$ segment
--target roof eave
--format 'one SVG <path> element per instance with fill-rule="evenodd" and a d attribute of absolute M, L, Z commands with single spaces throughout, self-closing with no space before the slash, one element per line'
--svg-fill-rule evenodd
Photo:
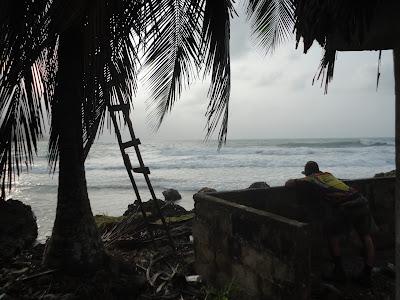
<path fill-rule="evenodd" d="M 357 43 L 353 41 L 346 41 L 341 34 L 337 32 L 327 37 L 327 43 L 329 48 L 339 51 L 353 51 L 376 50 L 383 50 L 400 48 L 400 1 L 392 0 L 387 0 L 379 6 L 369 27 L 369 30 L 366 32 L 362 43 Z"/>

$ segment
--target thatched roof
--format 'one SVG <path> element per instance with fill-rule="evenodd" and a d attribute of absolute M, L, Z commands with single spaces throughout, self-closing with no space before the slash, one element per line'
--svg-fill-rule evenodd
<path fill-rule="evenodd" d="M 325 91 L 327 91 L 328 84 L 333 76 L 336 55 L 336 51 L 384 50 L 400 47 L 400 23 L 399 19 L 400 7 L 400 0 L 294 0 L 296 22 L 295 27 L 297 41 L 298 45 L 302 39 L 304 46 L 304 52 L 306 53 L 315 40 L 325 49 L 325 54 L 321 61 L 320 70 L 316 78 L 325 81 Z"/>
<path fill-rule="evenodd" d="M 297 41 L 303 38 L 305 52 L 310 48 L 314 40 L 326 49 L 337 50 L 378 50 L 391 49 L 400 46 L 400 23 L 399 19 L 400 7 L 400 1 L 396 0 L 295 0 L 296 13 L 296 31 Z"/>
<path fill-rule="evenodd" d="M 296 9 L 296 32 L 297 40 L 303 37 L 305 53 L 310 47 L 315 39 L 321 46 L 325 46 L 330 35 L 336 32 L 340 32 L 346 40 L 353 38 L 359 40 L 363 38 L 363 34 L 370 21 L 372 13 L 377 5 L 378 0 L 367 1 L 359 0 L 297 0 Z M 363 5 L 363 2 L 368 2 L 368 5 Z"/>

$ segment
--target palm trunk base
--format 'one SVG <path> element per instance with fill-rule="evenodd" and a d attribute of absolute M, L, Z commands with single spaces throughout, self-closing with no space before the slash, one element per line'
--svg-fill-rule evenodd
<path fill-rule="evenodd" d="M 72 273 L 81 272 L 90 272 L 95 271 L 105 266 L 106 256 L 102 242 L 99 237 L 99 236 L 96 226 L 91 226 L 95 222 L 92 220 L 87 220 L 83 218 L 79 221 L 82 223 L 73 225 L 74 229 L 69 232 L 65 232 L 64 228 L 70 228 L 71 224 L 63 225 L 62 223 L 56 224 L 52 235 L 46 246 L 43 263 L 47 268 L 61 269 L 64 271 Z M 60 231 L 56 226 L 60 226 Z"/>
<path fill-rule="evenodd" d="M 84 164 L 82 112 L 82 102 L 84 98 L 84 93 L 82 84 L 84 71 L 83 69 L 84 61 L 83 57 L 84 41 L 82 34 L 82 26 L 77 26 L 69 29 L 61 34 L 59 40 L 57 84 L 54 97 L 59 100 L 54 103 L 53 110 L 52 130 L 58 133 L 59 165 L 59 179 L 56 217 L 52 234 L 45 251 L 44 264 L 48 267 L 72 271 L 88 271 L 99 268 L 104 263 L 105 251 L 93 217 L 88 196 Z"/>

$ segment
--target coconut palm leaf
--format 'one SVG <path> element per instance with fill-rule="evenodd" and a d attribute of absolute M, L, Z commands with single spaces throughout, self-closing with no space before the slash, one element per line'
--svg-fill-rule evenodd
<path fill-rule="evenodd" d="M 202 52 L 206 58 L 205 63 L 205 74 L 211 73 L 211 86 L 208 93 L 210 100 L 207 110 L 207 137 L 209 137 L 215 129 L 222 117 L 221 125 L 218 136 L 219 140 L 219 147 L 226 141 L 228 122 L 228 113 L 231 85 L 230 58 L 230 49 L 229 45 L 230 35 L 230 20 L 234 13 L 233 2 L 229 0 L 221 0 L 217 1 L 207 0 L 205 4 L 204 15 L 204 20 L 202 34 Z"/>
<path fill-rule="evenodd" d="M 137 67 L 139 63 L 138 54 L 139 43 L 137 42 L 140 31 L 140 12 L 142 4 L 132 1 L 112 1 L 104 0 L 93 3 L 85 11 L 85 23 L 82 27 L 82 37 L 84 44 L 83 52 L 84 58 L 84 71 L 82 89 L 83 89 L 82 106 L 84 153 L 86 157 L 96 137 L 103 129 L 105 123 L 107 103 L 126 103 L 133 100 L 133 96 L 136 90 L 136 81 Z M 59 151 L 58 138 L 60 125 L 58 123 L 59 118 L 56 117 L 59 112 L 59 107 L 56 96 L 53 105 L 53 112 L 55 116 L 52 121 L 49 151 L 50 155 L 50 162 L 54 171 Z"/>
<path fill-rule="evenodd" d="M 14 175 L 19 175 L 20 171 L 23 166 L 29 167 L 33 161 L 33 154 L 37 152 L 37 139 L 43 135 L 45 119 L 49 110 L 49 104 L 54 88 L 54 74 L 57 70 L 55 63 L 56 39 L 44 33 L 49 21 L 47 14 L 49 7 L 47 1 L 28 1 L 19 0 L 15 1 L 2 1 L 0 17 L 2 21 L 0 27 L 0 144 L 0 177 L 4 186 L 7 180 L 9 188 Z"/>
<path fill-rule="evenodd" d="M 208 95 L 210 100 L 206 114 L 207 118 L 207 138 L 214 130 L 223 116 L 219 136 L 220 142 L 226 139 L 228 116 L 228 107 L 230 92 L 230 60 L 229 51 L 230 21 L 233 11 L 232 1 L 223 0 L 214 1 L 208 0 L 164 0 L 162 1 L 148 1 L 148 14 L 152 16 L 145 18 L 151 22 L 151 26 L 147 25 L 150 29 L 146 34 L 147 40 L 145 68 L 147 67 L 146 79 L 151 93 L 151 99 L 149 107 L 153 108 L 149 117 L 157 117 L 156 129 L 160 126 L 167 112 L 169 112 L 181 93 L 183 88 L 188 86 L 194 77 L 196 77 L 204 65 L 205 75 L 211 74 L 211 85 Z"/>
<path fill-rule="evenodd" d="M 186 0 L 164 0 L 162 1 L 148 1 L 146 9 L 148 23 L 145 25 L 148 29 L 146 36 L 145 68 L 146 72 L 145 78 L 152 96 L 149 107 L 153 108 L 150 114 L 150 120 L 155 120 L 154 126 L 157 130 L 162 122 L 166 113 L 170 111 L 173 105 L 180 95 L 183 88 L 188 86 L 193 78 L 198 72 L 200 65 L 200 38 L 201 34 L 202 6 L 203 1 L 197 0 L 188 1 Z"/>
<path fill-rule="evenodd" d="M 96 138 L 96 133 L 102 132 L 107 104 L 125 103 L 133 101 L 134 95 L 137 88 L 137 70 L 139 63 L 138 48 L 140 43 L 136 41 L 140 35 L 140 12 L 142 5 L 133 1 L 98 1 L 95 6 L 89 11 L 88 24 L 85 28 L 84 34 L 85 48 L 85 70 L 84 81 L 85 91 L 83 106 L 85 156 Z"/>
<path fill-rule="evenodd" d="M 294 14 L 294 0 L 248 0 L 247 5 L 247 15 L 249 19 L 256 38 L 260 46 L 265 49 L 267 53 L 273 51 L 275 47 L 287 39 L 293 32 L 295 19 Z"/>

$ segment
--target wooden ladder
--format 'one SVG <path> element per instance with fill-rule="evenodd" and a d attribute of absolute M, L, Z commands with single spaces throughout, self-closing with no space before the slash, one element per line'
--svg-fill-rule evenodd
<path fill-rule="evenodd" d="M 141 211 L 143 215 L 145 223 L 148 229 L 152 239 L 154 242 L 154 235 L 149 223 L 138 188 L 135 181 L 133 173 L 140 173 L 144 176 L 148 189 L 150 192 L 156 211 L 168 238 L 170 246 L 174 252 L 176 251 L 174 242 L 170 233 L 169 227 L 162 213 L 153 188 L 149 178 L 150 171 L 148 167 L 145 166 L 139 149 L 140 141 L 135 135 L 129 114 L 130 112 L 130 107 L 129 103 L 123 103 L 119 104 L 109 104 L 107 105 L 117 138 L 123 161 L 134 191 Z M 116 115 L 122 113 L 123 121 L 127 125 L 129 130 L 130 140 L 125 142 L 123 141 L 117 117 Z M 129 155 L 125 150 L 134 146 L 134 148 L 139 165 L 138 167 L 133 167 Z"/>

